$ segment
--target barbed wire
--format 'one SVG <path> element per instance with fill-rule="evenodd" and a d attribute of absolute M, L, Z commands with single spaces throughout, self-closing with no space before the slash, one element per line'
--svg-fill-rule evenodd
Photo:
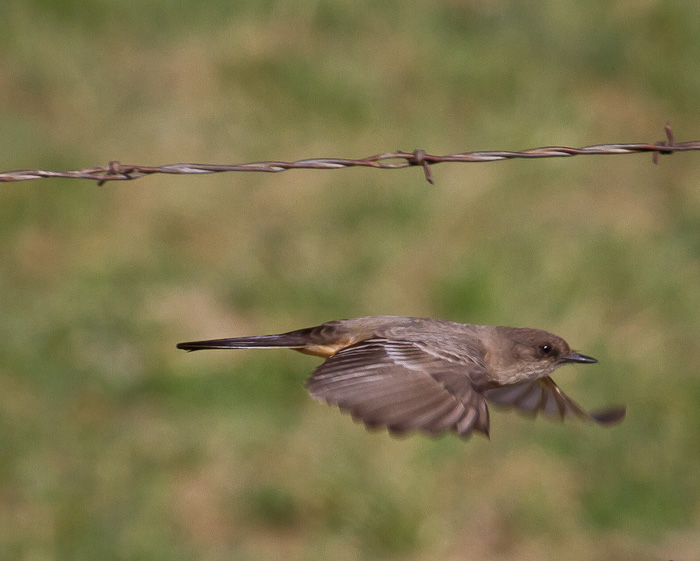
<path fill-rule="evenodd" d="M 19 170 L 0 173 L 0 182 L 13 182 L 49 178 L 63 178 L 95 180 L 101 185 L 108 181 L 134 180 L 153 174 L 203 174 L 242 171 L 275 173 L 293 169 L 335 169 L 353 167 L 368 167 L 380 169 L 400 169 L 415 166 L 422 166 L 427 182 L 434 183 L 430 165 L 449 162 L 487 162 L 520 158 L 526 159 L 539 158 L 566 157 L 581 155 L 614 155 L 652 152 L 654 163 L 658 163 L 659 154 L 700 150 L 700 141 L 695 141 L 676 143 L 669 123 L 665 127 L 666 141 L 652 143 L 636 143 L 602 144 L 576 148 L 560 146 L 550 146 L 518 151 L 477 151 L 438 156 L 429 154 L 423 150 L 377 154 L 359 159 L 335 158 L 319 158 L 305 159 L 292 162 L 274 161 L 265 161 L 235 164 L 207 164 L 183 163 L 154 166 L 123 164 L 117 161 L 111 161 L 108 166 L 69 171 Z"/>

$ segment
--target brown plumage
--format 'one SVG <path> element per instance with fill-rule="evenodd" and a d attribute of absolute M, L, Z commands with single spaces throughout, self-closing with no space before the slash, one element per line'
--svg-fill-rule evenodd
<path fill-rule="evenodd" d="M 489 435 L 488 402 L 534 416 L 538 413 L 560 419 L 571 415 L 607 426 L 621 421 L 625 414 L 625 407 L 613 407 L 597 413 L 588 413 L 563 393 L 549 376 L 555 369 L 568 362 L 595 363 L 595 359 L 572 351 L 566 341 L 556 335 L 537 329 L 474 325 L 432 319 L 392 316 L 372 316 L 328 322 L 319 326 L 279 334 L 181 343 L 176 346 L 184 350 L 247 348 L 288 348 L 327 359 L 312 374 L 305 384 L 314 398 L 339 407 L 370 428 L 385 427 L 394 435 L 416 430 L 433 435 L 451 432 L 467 438 L 474 430 Z"/>

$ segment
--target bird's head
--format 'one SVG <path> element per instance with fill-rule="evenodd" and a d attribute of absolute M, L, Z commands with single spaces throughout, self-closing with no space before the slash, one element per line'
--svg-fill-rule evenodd
<path fill-rule="evenodd" d="M 572 351 L 565 339 L 545 331 L 535 329 L 500 327 L 494 341 L 494 349 L 490 354 L 490 363 L 497 367 L 498 373 L 498 382 L 503 383 L 515 383 L 526 380 L 539 378 L 550 375 L 556 368 L 567 363 L 596 363 L 597 359 Z"/>

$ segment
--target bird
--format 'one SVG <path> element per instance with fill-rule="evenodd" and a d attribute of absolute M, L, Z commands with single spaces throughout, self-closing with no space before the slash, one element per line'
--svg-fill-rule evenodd
<path fill-rule="evenodd" d="M 313 398 L 339 408 L 370 429 L 387 429 L 394 437 L 416 432 L 434 436 L 450 433 L 466 438 L 477 432 L 489 438 L 490 426 L 488 403 L 533 417 L 538 414 L 557 419 L 576 417 L 608 427 L 622 421 L 626 413 L 626 406 L 615 406 L 589 413 L 564 393 L 550 376 L 560 366 L 570 363 L 593 364 L 597 359 L 573 351 L 563 338 L 540 329 L 468 324 L 429 318 L 380 315 L 330 321 L 313 327 L 276 334 L 177 343 L 177 348 L 189 351 L 208 349 L 268 349 L 285 348 L 326 359 L 312 373 L 305 385 Z"/>

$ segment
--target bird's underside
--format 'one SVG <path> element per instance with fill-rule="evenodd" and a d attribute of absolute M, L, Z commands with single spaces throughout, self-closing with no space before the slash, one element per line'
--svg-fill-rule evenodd
<path fill-rule="evenodd" d="M 461 348 L 442 338 L 431 338 L 419 333 L 415 337 L 387 338 L 376 328 L 367 333 L 357 329 L 344 332 L 332 323 L 321 326 L 282 334 L 206 341 L 178 344 L 179 349 L 194 350 L 209 348 L 288 348 L 325 358 L 325 362 L 316 368 L 305 385 L 315 399 L 336 406 L 370 428 L 387 428 L 392 434 L 399 435 L 414 431 L 435 435 L 452 432 L 466 438 L 474 432 L 489 435 L 489 415 L 488 402 L 532 416 L 539 414 L 560 420 L 572 416 L 606 425 L 614 424 L 624 418 L 625 408 L 619 407 L 590 414 L 564 394 L 549 376 L 506 385 L 495 384 L 479 349 Z"/>

